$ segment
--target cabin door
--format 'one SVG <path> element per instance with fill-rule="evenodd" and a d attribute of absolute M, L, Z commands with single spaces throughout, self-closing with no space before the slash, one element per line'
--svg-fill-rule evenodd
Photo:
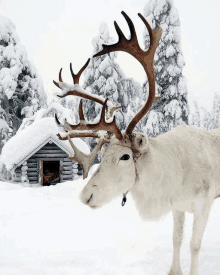
<path fill-rule="evenodd" d="M 43 186 L 47 186 L 54 185 L 60 182 L 60 161 L 58 160 L 41 160 L 41 166 L 40 164 L 41 174 L 41 183 Z"/>

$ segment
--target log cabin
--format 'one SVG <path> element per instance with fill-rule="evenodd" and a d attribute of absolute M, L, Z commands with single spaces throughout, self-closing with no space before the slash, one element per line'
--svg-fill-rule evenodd
<path fill-rule="evenodd" d="M 82 175 L 82 168 L 75 162 L 69 159 L 68 156 L 73 156 L 74 153 L 69 141 L 60 141 L 57 136 L 57 134 L 60 130 L 55 121 L 51 116 L 46 118 L 43 118 L 36 121 L 22 130 L 17 132 L 11 139 L 7 141 L 2 150 L 1 161 L 5 165 L 6 171 L 4 178 L 13 182 L 22 182 L 28 185 L 34 185 L 39 184 L 43 186 L 54 185 L 61 182 L 73 180 Z M 86 153 L 90 152 L 89 148 L 85 142 L 77 138 L 72 139 L 75 145 L 80 146 L 82 150 Z"/>

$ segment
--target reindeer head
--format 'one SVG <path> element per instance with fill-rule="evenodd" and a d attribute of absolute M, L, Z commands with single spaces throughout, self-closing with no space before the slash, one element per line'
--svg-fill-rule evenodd
<path fill-rule="evenodd" d="M 69 95 L 76 95 L 84 98 L 91 99 L 103 105 L 100 119 L 98 123 L 92 124 L 87 123 L 84 117 L 82 106 L 82 101 L 80 101 L 79 108 L 79 113 L 80 123 L 77 125 L 71 125 L 66 120 L 63 126 L 67 133 L 63 135 L 57 134 L 62 141 L 68 139 L 74 151 L 74 157 L 69 157 L 83 166 L 83 178 L 88 177 L 88 172 L 98 152 L 105 143 L 109 146 L 104 146 L 102 156 L 101 164 L 91 178 L 81 193 L 81 199 L 83 203 L 87 204 L 91 207 L 98 207 L 111 200 L 111 198 L 121 193 L 125 193 L 134 185 L 136 177 L 136 162 L 139 157 L 148 151 L 148 138 L 142 133 L 135 133 L 133 131 L 137 123 L 144 117 L 151 107 L 155 99 L 160 97 L 155 98 L 155 79 L 153 61 L 155 52 L 162 34 L 162 30 L 160 25 L 156 31 L 152 29 L 144 17 L 140 14 L 138 14 L 147 28 L 150 36 L 150 44 L 149 48 L 146 52 L 141 49 L 138 43 L 135 29 L 131 20 L 124 11 L 122 13 L 128 24 L 131 34 L 130 40 L 126 39 L 116 22 L 114 24 L 120 40 L 115 44 L 111 45 L 103 45 L 103 50 L 93 56 L 95 57 L 115 51 L 124 51 L 135 57 L 142 65 L 147 75 L 149 83 L 149 94 L 148 99 L 145 104 L 132 120 L 125 131 L 121 132 L 116 123 L 115 116 L 112 118 L 114 111 L 122 106 L 115 107 L 106 100 L 104 101 L 94 95 L 90 95 L 76 88 L 66 93 L 62 97 Z M 75 137 L 95 137 L 99 139 L 98 144 L 89 155 L 83 153 L 75 146 L 70 139 Z M 73 73 L 71 64 L 70 67 L 75 84 L 79 84 L 79 77 L 88 64 L 89 60 L 87 62 L 77 75 Z M 58 87 L 62 89 L 62 78 L 60 69 L 59 79 L 59 83 L 54 82 Z M 105 135 L 100 135 L 100 131 L 106 131 Z M 108 109 L 107 120 L 106 117 L 106 112 Z M 60 123 L 56 117 L 57 123 Z"/>

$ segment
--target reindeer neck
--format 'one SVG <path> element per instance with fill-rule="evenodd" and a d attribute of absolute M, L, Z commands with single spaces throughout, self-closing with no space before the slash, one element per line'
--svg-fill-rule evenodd
<path fill-rule="evenodd" d="M 175 149 L 172 144 L 172 140 L 168 140 L 162 137 L 156 138 L 149 138 L 149 146 L 147 152 L 141 155 L 137 160 L 135 164 L 136 170 L 136 181 L 134 185 L 130 190 L 132 196 L 136 202 L 137 206 L 139 210 L 140 214 L 146 218 L 156 218 L 160 216 L 171 209 L 171 205 L 172 199 L 176 191 L 176 189 L 172 187 L 176 186 L 176 182 L 181 182 L 182 173 L 177 174 L 175 171 L 180 171 L 182 165 L 175 159 Z"/>

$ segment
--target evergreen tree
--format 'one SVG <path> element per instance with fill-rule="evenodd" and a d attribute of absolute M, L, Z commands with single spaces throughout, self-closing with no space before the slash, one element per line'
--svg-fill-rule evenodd
<path fill-rule="evenodd" d="M 213 127 L 212 125 L 213 129 L 215 129 L 220 128 L 220 95 L 219 93 L 215 93 L 213 100 L 213 105 L 211 113 L 212 115 L 213 123 Z"/>
<path fill-rule="evenodd" d="M 202 123 L 201 122 L 201 118 L 200 109 L 198 105 L 197 101 L 194 100 L 194 102 L 193 100 L 195 112 L 192 114 L 191 125 L 198 127 L 200 127 Z"/>
<path fill-rule="evenodd" d="M 213 120 L 213 118 L 210 112 L 208 112 L 204 107 L 200 108 L 202 109 L 202 113 L 203 113 L 201 120 L 201 127 L 205 130 L 209 130 L 213 129 L 214 125 Z"/>
<path fill-rule="evenodd" d="M 46 117 L 54 117 L 56 113 L 58 120 L 62 123 L 60 124 L 64 124 L 65 118 L 70 124 L 74 124 L 76 123 L 74 119 L 73 120 L 71 115 L 72 113 L 71 109 L 69 109 L 61 105 L 60 102 L 56 102 L 56 100 L 51 100 L 49 105 L 45 108 L 42 108 L 35 113 L 35 114 L 30 117 L 24 118 L 18 130 L 18 131 L 22 131 L 24 129 L 28 126 L 32 124 L 33 122 Z"/>
<path fill-rule="evenodd" d="M 15 24 L 8 18 L 0 15 L 0 106 L 2 111 L 2 118 L 12 130 L 12 136 L 16 133 L 24 118 L 31 116 L 39 109 L 46 104 L 46 95 L 44 91 L 42 81 L 38 74 L 36 69 L 32 63 L 27 58 L 27 54 L 24 46 L 19 43 L 19 38 L 17 34 Z M 5 137 L 6 141 L 9 137 L 9 136 Z"/>
<path fill-rule="evenodd" d="M 155 102 L 146 118 L 144 118 L 143 124 L 145 125 L 144 130 L 149 136 L 154 136 L 168 131 L 179 124 L 188 124 L 188 112 L 187 89 L 186 80 L 182 73 L 183 66 L 185 65 L 181 47 L 180 26 L 180 22 L 178 12 L 173 3 L 173 0 L 149 0 L 144 9 L 144 15 L 153 29 L 156 29 L 160 25 L 163 30 L 163 34 L 155 54 L 154 63 L 156 82 L 156 94 L 161 95 L 163 98 Z M 150 41 L 149 35 L 147 30 L 144 31 L 144 40 L 145 50 L 148 49 Z M 144 93 L 148 94 L 148 80 L 143 84 Z"/>
<path fill-rule="evenodd" d="M 66 109 L 69 110 L 68 113 L 69 111 L 68 120 L 69 118 L 68 122 L 72 124 L 78 124 L 79 122 L 78 114 L 78 110 L 80 98 L 76 96 L 68 96 L 63 98 L 59 98 L 57 95 L 57 93 L 54 93 L 56 94 L 50 96 L 48 99 L 48 109 L 52 103 L 56 103 L 59 104 Z"/>

